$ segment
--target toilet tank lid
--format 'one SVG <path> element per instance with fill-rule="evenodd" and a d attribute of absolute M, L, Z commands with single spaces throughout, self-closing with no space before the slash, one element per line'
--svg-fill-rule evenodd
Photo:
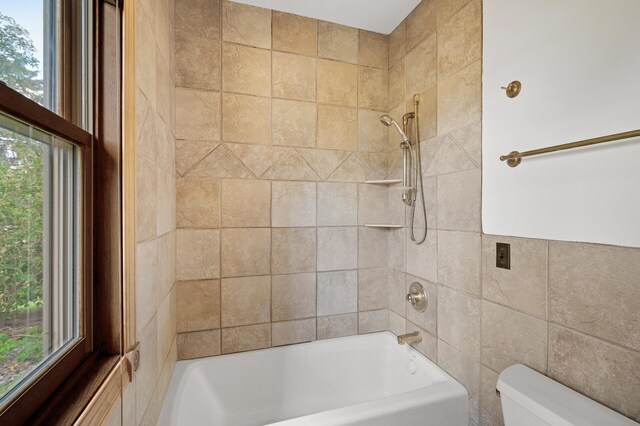
<path fill-rule="evenodd" d="M 636 422 L 582 395 L 559 383 L 521 364 L 516 364 L 502 371 L 497 382 L 497 388 L 502 397 L 507 397 L 515 402 L 550 425 L 578 425 L 639 426 Z"/>

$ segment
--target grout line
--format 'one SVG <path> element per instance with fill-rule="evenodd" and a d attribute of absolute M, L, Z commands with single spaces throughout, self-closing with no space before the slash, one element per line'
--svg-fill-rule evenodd
<path fill-rule="evenodd" d="M 640 355 L 640 350 L 635 349 L 628 347 L 622 345 L 613 341 L 605 339 L 605 338 L 589 334 L 583 331 L 578 330 L 563 324 L 558 323 L 554 321 L 548 321 L 549 326 L 553 326 L 567 330 L 575 334 L 596 340 L 602 343 L 604 343 L 625 351 Z"/>
<path fill-rule="evenodd" d="M 550 260 L 549 251 L 550 245 L 547 240 L 546 244 L 546 259 L 547 263 L 545 297 L 545 311 L 547 326 L 547 341 L 546 360 L 546 370 L 548 374 L 549 368 L 549 355 L 551 350 L 550 329 L 550 300 L 549 296 L 550 282 Z"/>

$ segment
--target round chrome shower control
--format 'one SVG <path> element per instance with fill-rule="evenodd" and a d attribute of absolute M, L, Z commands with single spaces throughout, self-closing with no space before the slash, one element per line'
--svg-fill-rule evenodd
<path fill-rule="evenodd" d="M 427 308 L 428 304 L 428 300 L 426 294 L 422 285 L 417 282 L 413 282 L 409 289 L 409 293 L 407 294 L 406 299 L 412 306 L 417 312 L 425 312 Z"/>

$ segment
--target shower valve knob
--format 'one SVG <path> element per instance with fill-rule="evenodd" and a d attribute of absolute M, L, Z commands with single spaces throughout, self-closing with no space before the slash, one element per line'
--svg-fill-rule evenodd
<path fill-rule="evenodd" d="M 406 296 L 406 299 L 412 306 L 417 312 L 423 312 L 427 310 L 428 300 L 422 284 L 415 282 L 410 285 L 409 292 Z"/>

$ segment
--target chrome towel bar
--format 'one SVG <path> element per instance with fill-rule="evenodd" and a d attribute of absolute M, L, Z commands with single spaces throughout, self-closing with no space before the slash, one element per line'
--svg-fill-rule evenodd
<path fill-rule="evenodd" d="M 522 158 L 537 155 L 565 150 L 614 141 L 636 137 L 640 137 L 640 129 L 589 139 L 538 149 L 522 152 L 514 151 L 506 155 L 500 156 L 500 161 L 506 161 L 510 167 L 516 167 L 521 163 Z"/>

